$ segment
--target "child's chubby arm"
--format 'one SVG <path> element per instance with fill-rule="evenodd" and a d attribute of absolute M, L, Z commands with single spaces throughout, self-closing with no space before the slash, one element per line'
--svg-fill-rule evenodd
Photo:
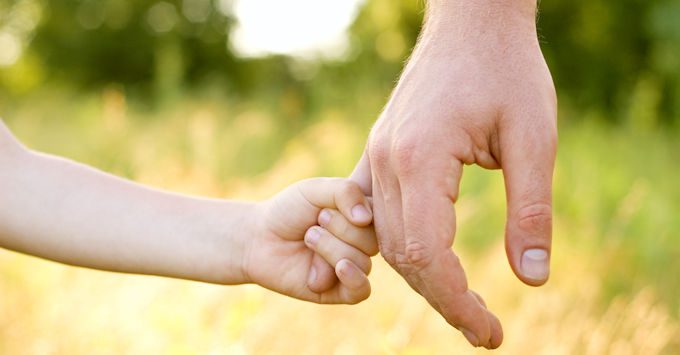
<path fill-rule="evenodd" d="M 325 210 L 333 216 L 330 222 L 320 217 L 325 228 L 313 227 L 322 234 L 314 250 L 333 266 L 345 283 L 317 285 L 316 291 L 330 288 L 327 292 L 315 293 L 305 287 L 312 263 L 320 266 L 320 279 L 330 279 L 323 267 L 330 267 L 314 257 L 314 252 L 305 246 L 303 238 L 308 229 L 316 224 L 322 207 L 336 208 L 350 216 L 352 206 L 347 206 L 342 190 L 346 183 L 331 179 L 313 180 L 296 184 L 268 201 L 254 203 L 192 197 L 151 188 L 125 180 L 72 161 L 31 151 L 23 146 L 13 137 L 0 120 L 0 247 L 72 265 L 118 272 L 156 275 L 222 284 L 237 284 L 253 282 L 288 295 L 310 301 L 332 303 L 355 303 L 367 297 L 370 290 L 364 273 L 369 272 L 370 264 L 367 254 L 374 254 L 377 249 L 372 229 L 342 225 L 339 213 L 333 209 Z M 359 225 L 370 225 L 370 215 L 353 220 Z"/>
<path fill-rule="evenodd" d="M 343 178 L 315 178 L 296 183 L 260 205 L 262 219 L 255 223 L 259 230 L 250 241 L 247 248 L 244 269 L 249 280 L 275 291 L 300 299 L 321 303 L 357 303 L 368 297 L 371 291 L 367 276 L 371 268 L 370 256 L 377 254 L 378 248 L 373 228 L 370 203 L 355 183 Z"/>

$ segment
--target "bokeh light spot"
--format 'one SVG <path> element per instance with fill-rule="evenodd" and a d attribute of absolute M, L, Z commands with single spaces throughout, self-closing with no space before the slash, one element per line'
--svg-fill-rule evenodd
<path fill-rule="evenodd" d="M 200 23 L 205 22 L 208 18 L 211 12 L 211 5 L 210 0 L 184 0 L 182 3 L 182 12 L 186 18 L 190 21 L 194 23 Z"/>
<path fill-rule="evenodd" d="M 15 36 L 9 33 L 5 32 L 0 32 L 0 67 L 4 66 L 4 67 L 13 65 L 18 60 L 22 53 L 22 49 L 20 40 Z"/>
<path fill-rule="evenodd" d="M 173 4 L 166 2 L 159 2 L 150 8 L 148 12 L 147 19 L 149 25 L 155 32 L 162 33 L 171 31 L 178 22 L 177 10 Z"/>
<path fill-rule="evenodd" d="M 269 54 L 288 54 L 300 56 L 311 56 L 319 54 L 326 57 L 341 57 L 346 54 L 349 43 L 346 31 L 356 16 L 358 10 L 363 0 L 327 1 L 304 0 L 234 0 L 234 12 L 239 23 L 233 31 L 231 45 L 236 52 L 243 56 L 259 56 Z"/>

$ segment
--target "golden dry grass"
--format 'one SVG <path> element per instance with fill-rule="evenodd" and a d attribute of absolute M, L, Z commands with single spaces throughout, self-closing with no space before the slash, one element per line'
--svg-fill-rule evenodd
<path fill-rule="evenodd" d="M 250 285 L 226 287 L 152 277 L 113 274 L 64 266 L 0 250 L 0 353 L 13 354 L 197 354 L 420 354 L 483 353 L 468 346 L 464 338 L 445 322 L 378 257 L 371 278 L 374 290 L 371 298 L 358 306 L 319 306 L 290 299 Z M 677 278 L 677 264 L 655 266 L 670 271 L 667 283 L 660 283 L 641 274 L 630 275 L 630 287 L 612 290 L 606 281 L 618 272 L 619 263 L 638 264 L 627 243 L 586 244 L 587 238 L 624 238 L 639 211 L 632 206 L 651 195 L 657 187 L 640 177 L 638 187 L 627 189 L 604 228 L 593 214 L 595 200 L 609 198 L 605 193 L 582 200 L 588 219 L 565 203 L 557 209 L 552 277 L 547 286 L 533 289 L 520 284 L 509 270 L 502 245 L 503 189 L 500 174 L 472 170 L 466 177 L 458 213 L 461 227 L 456 246 L 467 269 L 471 287 L 480 292 L 504 324 L 505 340 L 499 354 L 675 354 L 680 352 L 678 302 L 668 301 L 668 295 L 677 295 Z M 262 172 L 247 176 L 221 171 L 224 164 L 237 166 L 252 157 L 237 148 L 249 139 L 266 140 L 281 128 L 267 116 L 255 110 L 243 111 L 224 123 L 212 109 L 190 108 L 165 120 L 137 123 L 129 121 L 114 92 L 101 111 L 102 120 L 69 125 L 53 130 L 62 123 L 30 120 L 8 122 L 27 143 L 54 153 L 64 154 L 148 184 L 184 192 L 236 198 L 263 198 L 295 180 L 319 174 L 347 174 L 361 149 L 364 134 L 336 112 L 325 112 L 326 119 L 307 127 L 285 143 L 274 165 Z M 558 164 L 557 190 L 577 193 L 585 188 L 561 170 L 574 168 L 567 159 Z M 481 246 L 466 240 L 479 231 L 491 235 Z M 678 231 L 670 227 L 663 243 L 675 246 Z M 81 144 L 62 143 L 84 134 Z M 580 154 L 579 145 L 574 142 L 572 152 Z M 572 240 L 575 230 L 583 236 Z M 580 131 L 571 136 L 583 137 Z"/>

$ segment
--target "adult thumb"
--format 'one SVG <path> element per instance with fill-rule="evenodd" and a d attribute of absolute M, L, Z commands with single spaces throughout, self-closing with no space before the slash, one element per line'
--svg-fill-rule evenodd
<path fill-rule="evenodd" d="M 549 277 L 552 231 L 552 178 L 556 153 L 557 137 L 554 125 L 532 129 L 518 129 L 505 136 L 501 145 L 502 153 L 502 166 L 505 182 L 507 198 L 506 251 L 511 266 L 517 277 L 525 283 L 534 286 L 539 286 L 545 283 Z"/>

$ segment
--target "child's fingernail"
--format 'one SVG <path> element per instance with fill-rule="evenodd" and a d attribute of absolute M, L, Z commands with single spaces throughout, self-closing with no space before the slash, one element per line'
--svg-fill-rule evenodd
<path fill-rule="evenodd" d="M 465 337 L 471 344 L 472 345 L 476 347 L 479 346 L 479 341 L 476 335 L 467 329 L 463 327 L 459 327 L 459 329 L 463 334 Z"/>
<path fill-rule="evenodd" d="M 348 287 L 352 288 L 356 288 L 361 286 L 362 282 L 358 274 L 357 276 L 358 271 L 347 259 L 343 259 L 338 262 L 337 267 L 337 272 L 343 275 L 342 280 Z"/>
<path fill-rule="evenodd" d="M 361 204 L 358 204 L 352 208 L 351 213 L 354 220 L 362 221 L 366 221 L 372 219 L 371 214 L 365 206 Z"/>
<path fill-rule="evenodd" d="M 328 223 L 330 223 L 332 217 L 329 211 L 325 210 L 322 210 L 319 215 L 319 223 L 322 225 L 328 225 Z"/>
<path fill-rule="evenodd" d="M 307 232 L 305 236 L 305 241 L 308 245 L 313 246 L 315 246 L 320 238 L 320 233 L 316 228 L 312 228 L 307 231 Z"/>
<path fill-rule="evenodd" d="M 545 280 L 548 276 L 549 271 L 548 258 L 548 252 L 542 249 L 529 249 L 524 252 L 521 261 L 520 268 L 522 273 L 525 277 L 537 280 Z"/>
<path fill-rule="evenodd" d="M 316 268 L 313 266 L 312 266 L 308 277 L 307 284 L 310 285 L 314 283 L 316 279 L 317 275 Z"/>
<path fill-rule="evenodd" d="M 343 259 L 338 262 L 338 268 L 339 272 L 345 275 L 350 277 L 354 275 L 355 269 L 354 271 L 352 267 L 348 260 L 344 259 Z"/>

